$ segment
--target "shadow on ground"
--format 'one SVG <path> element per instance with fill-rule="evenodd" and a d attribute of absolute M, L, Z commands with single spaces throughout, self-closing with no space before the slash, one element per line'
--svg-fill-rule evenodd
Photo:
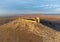
<path fill-rule="evenodd" d="M 60 32 L 60 22 L 59 22 L 55 21 L 57 22 L 52 22 L 47 20 L 41 19 L 40 23 L 53 29 Z"/>

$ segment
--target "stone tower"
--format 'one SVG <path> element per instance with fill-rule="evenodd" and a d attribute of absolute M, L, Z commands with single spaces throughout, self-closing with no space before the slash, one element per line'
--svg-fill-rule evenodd
<path fill-rule="evenodd" d="M 36 17 L 35 20 L 37 23 L 40 23 L 40 17 Z"/>

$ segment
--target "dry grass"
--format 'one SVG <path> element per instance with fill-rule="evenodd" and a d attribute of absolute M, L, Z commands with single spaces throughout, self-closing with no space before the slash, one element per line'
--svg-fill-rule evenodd
<path fill-rule="evenodd" d="M 9 23 L 4 23 L 4 24 L 0 26 L 0 42 L 60 42 L 60 32 L 58 32 L 48 27 L 41 24 L 35 22 L 29 21 L 25 19 L 18 18 L 18 19 L 15 20 L 15 19 L 12 21 L 7 22 Z M 48 20 L 47 18 L 48 16 L 44 18 L 42 15 L 43 19 L 47 19 Z M 50 20 L 52 19 L 50 18 L 49 18 Z M 55 18 L 54 19 L 55 21 Z M 59 19 L 60 19 L 60 18 L 59 17 Z"/>
<path fill-rule="evenodd" d="M 40 35 L 38 27 L 34 27 L 36 26 L 34 24 L 36 23 L 29 21 L 27 21 L 23 19 L 18 19 L 16 20 L 11 22 L 3 25 L 1 26 L 0 27 L 0 42 L 42 42 L 43 40 L 41 36 Z"/>

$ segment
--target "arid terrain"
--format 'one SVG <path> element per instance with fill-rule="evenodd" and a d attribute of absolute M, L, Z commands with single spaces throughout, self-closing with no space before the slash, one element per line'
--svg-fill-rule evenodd
<path fill-rule="evenodd" d="M 21 16 L 13 16 L 0 18 L 0 42 L 60 42 L 60 16 L 46 15 L 23 15 Z M 39 18 L 40 22 L 39 23 L 35 21 L 31 20 L 27 20 L 29 19 L 36 18 L 34 17 L 39 17 L 40 19 Z"/>

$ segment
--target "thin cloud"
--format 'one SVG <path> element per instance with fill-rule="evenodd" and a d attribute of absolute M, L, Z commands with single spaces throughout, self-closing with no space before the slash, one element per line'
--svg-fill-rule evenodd
<path fill-rule="evenodd" d="M 35 12 L 33 11 L 37 12 L 35 11 L 40 12 L 53 12 L 55 9 L 56 11 L 55 12 L 60 11 L 59 7 L 60 9 L 60 0 L 0 0 L 0 11 L 1 13 L 5 12 L 8 12 L 9 14 L 9 10 L 12 14 L 12 12 L 16 12 L 17 13 L 21 11 L 23 12 L 26 11 Z M 3 12 L 1 12 L 1 11 L 2 11 Z"/>

